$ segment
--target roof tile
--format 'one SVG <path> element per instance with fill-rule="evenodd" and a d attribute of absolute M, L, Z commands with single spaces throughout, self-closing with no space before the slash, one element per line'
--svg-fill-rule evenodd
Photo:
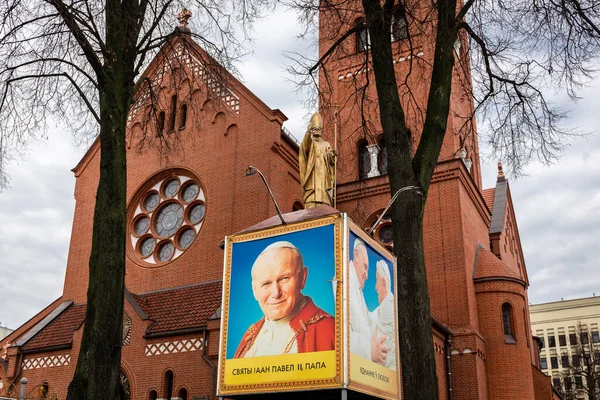
<path fill-rule="evenodd" d="M 75 304 L 68 308 L 52 322 L 44 328 L 36 335 L 22 346 L 22 350 L 26 351 L 70 344 L 72 340 L 72 335 L 73 331 L 79 328 L 84 321 L 86 308 L 85 304 Z"/>
<path fill-rule="evenodd" d="M 510 278 L 519 280 L 523 280 L 520 276 L 499 259 L 490 251 L 481 247 L 478 251 L 476 269 L 474 279 L 498 277 Z"/>

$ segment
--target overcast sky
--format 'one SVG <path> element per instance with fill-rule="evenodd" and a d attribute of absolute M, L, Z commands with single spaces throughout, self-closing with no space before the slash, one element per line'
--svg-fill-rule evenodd
<path fill-rule="evenodd" d="M 74 201 L 73 195 L 75 179 L 71 171 L 85 151 L 85 147 L 76 147 L 69 133 L 59 128 L 53 128 L 48 142 L 33 143 L 27 155 L 10 165 L 11 187 L 0 194 L 0 294 L 0 324 L 15 329 L 61 295 L 73 217 Z M 526 169 L 528 176 L 510 183 L 530 281 L 529 300 L 534 303 L 590 296 L 596 291 L 600 296 L 600 277 L 595 252 L 600 236 L 600 134 L 575 141 L 562 155 L 558 164 L 549 167 L 534 163 Z M 284 71 L 283 50 L 308 51 L 309 43 L 295 40 L 299 28 L 292 13 L 280 14 L 262 21 L 255 31 L 254 53 L 239 65 L 244 83 L 270 107 L 281 109 L 290 120 L 285 125 L 297 136 L 303 134 L 307 121 L 303 119 L 306 113 Z M 572 105 L 571 125 L 593 132 L 600 126 L 600 115 L 598 104 L 600 97 L 600 80 L 581 93 L 583 99 L 576 105 Z M 493 187 L 496 179 L 496 161 L 484 157 L 484 188 Z"/>

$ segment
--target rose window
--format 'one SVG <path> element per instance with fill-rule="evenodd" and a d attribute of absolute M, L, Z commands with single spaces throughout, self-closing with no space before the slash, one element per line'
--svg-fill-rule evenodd
<path fill-rule="evenodd" d="M 184 170 L 174 174 L 162 179 L 155 183 L 151 182 L 140 190 L 133 198 L 132 204 L 135 208 L 134 212 L 130 213 L 130 245 L 129 252 L 133 251 L 137 257 L 150 264 L 162 264 L 173 260 L 179 256 L 192 245 L 201 227 L 205 217 L 205 197 L 199 181 L 196 177 Z"/>
<path fill-rule="evenodd" d="M 372 233 L 372 237 L 377 240 L 380 244 L 388 250 L 393 253 L 393 232 L 390 213 L 386 213 L 374 228 Z M 368 218 L 364 226 L 365 229 L 370 229 L 377 220 L 381 214 L 381 210 Z"/>

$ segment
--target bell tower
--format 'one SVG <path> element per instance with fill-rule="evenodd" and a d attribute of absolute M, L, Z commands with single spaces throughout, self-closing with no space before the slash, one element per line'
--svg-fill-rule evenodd
<path fill-rule="evenodd" d="M 364 20 L 361 2 L 351 1 L 347 10 L 321 10 L 320 20 L 319 57 L 325 61 L 320 70 L 320 110 L 324 117 L 324 137 L 338 150 L 338 161 L 337 180 L 339 187 L 338 208 L 346 209 L 349 199 L 365 199 L 372 196 L 371 190 L 357 197 L 356 191 L 363 192 L 367 188 L 378 185 L 374 182 L 387 181 L 387 152 L 379 117 L 379 109 L 370 54 L 370 42 Z M 417 148 L 424 121 L 434 49 L 435 32 L 432 26 L 415 22 L 428 11 L 421 1 L 416 4 L 408 13 L 398 8 L 393 12 L 391 33 L 392 51 L 398 89 L 408 125 L 412 133 L 413 153 Z M 475 122 L 473 118 L 473 104 L 468 49 L 466 38 L 462 37 L 455 44 L 456 63 L 453 80 L 451 107 L 448 119 L 448 128 L 439 160 L 462 159 L 468 172 L 480 190 L 482 185 Z M 354 31 L 341 40 L 350 29 Z"/>

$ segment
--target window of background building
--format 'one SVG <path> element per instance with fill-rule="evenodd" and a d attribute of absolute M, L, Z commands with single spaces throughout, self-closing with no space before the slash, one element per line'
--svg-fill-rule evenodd
<path fill-rule="evenodd" d="M 565 377 L 564 379 L 565 391 L 570 391 L 572 387 L 572 381 L 570 377 Z"/>
<path fill-rule="evenodd" d="M 552 336 L 548 336 L 548 345 L 550 348 L 555 347 L 556 347 L 556 342 L 555 337 L 553 334 Z"/>
<path fill-rule="evenodd" d="M 542 370 L 546 369 L 548 368 L 547 364 L 547 360 L 546 357 L 541 357 L 540 360 L 540 365 Z"/>
<path fill-rule="evenodd" d="M 597 331 L 593 331 L 592 334 L 592 342 L 595 343 L 600 343 L 600 333 Z"/>
<path fill-rule="evenodd" d="M 589 343 L 589 337 L 588 332 L 581 332 L 581 344 L 585 345 Z"/>
<path fill-rule="evenodd" d="M 581 364 L 581 359 L 579 355 L 574 354 L 572 357 L 572 366 L 575 367 L 579 367 Z"/>
<path fill-rule="evenodd" d="M 559 345 L 562 346 L 566 346 L 566 336 L 564 334 L 560 334 L 562 335 L 559 335 Z"/>
<path fill-rule="evenodd" d="M 577 389 L 581 389 L 583 388 L 583 384 L 582 377 L 580 376 L 575 376 L 575 381 L 576 387 Z"/>
<path fill-rule="evenodd" d="M 553 378 L 553 385 L 556 390 L 560 391 L 562 389 L 561 386 L 561 382 L 560 378 L 555 378 L 557 377 Z"/>
<path fill-rule="evenodd" d="M 545 340 L 543 336 L 539 336 L 540 349 L 546 348 L 545 347 Z"/>
<path fill-rule="evenodd" d="M 567 355 L 562 355 L 561 358 L 561 364 L 563 368 L 569 367 L 569 356 Z"/>
<path fill-rule="evenodd" d="M 600 352 L 594 352 L 594 362 L 596 365 L 600 365 Z M 598 381 L 599 386 L 600 385 L 600 381 Z"/>
<path fill-rule="evenodd" d="M 558 364 L 558 358 L 555 356 L 553 356 L 550 358 L 551 362 L 551 368 L 556 369 L 559 367 Z"/>
<path fill-rule="evenodd" d="M 569 339 L 570 345 L 577 345 L 577 335 L 574 333 L 570 333 L 569 335 Z"/>

